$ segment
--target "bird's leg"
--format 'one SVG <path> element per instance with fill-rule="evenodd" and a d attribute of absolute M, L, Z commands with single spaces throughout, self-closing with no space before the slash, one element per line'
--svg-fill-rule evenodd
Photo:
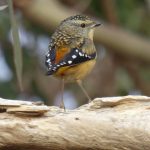
<path fill-rule="evenodd" d="M 77 80 L 77 84 L 78 84 L 85 95 L 88 99 L 90 103 L 92 101 L 90 97 L 85 89 L 82 84 L 82 81 L 81 80 Z"/>
<path fill-rule="evenodd" d="M 65 106 L 63 98 L 64 92 L 64 78 L 62 78 L 61 81 L 61 97 L 60 108 L 63 108 L 65 111 Z"/>

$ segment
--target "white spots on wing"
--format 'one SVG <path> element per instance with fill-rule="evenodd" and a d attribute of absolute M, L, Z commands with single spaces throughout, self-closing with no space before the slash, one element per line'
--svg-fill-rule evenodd
<path fill-rule="evenodd" d="M 50 53 L 48 53 L 47 56 L 48 58 L 50 55 Z"/>
<path fill-rule="evenodd" d="M 74 60 L 77 56 L 76 55 L 72 55 L 72 57 Z"/>
<path fill-rule="evenodd" d="M 83 55 L 80 51 L 79 54 L 79 56 L 82 56 Z"/>
<path fill-rule="evenodd" d="M 82 57 L 91 58 L 91 57 L 87 55 L 88 54 L 81 52 L 83 51 L 79 51 L 77 48 L 75 51 L 79 54 L 74 55 L 72 55 L 73 60 L 74 59 L 78 57 L 76 56 L 78 55 Z"/>
<path fill-rule="evenodd" d="M 50 59 L 49 59 L 45 62 L 49 63 L 50 61 Z"/>
<path fill-rule="evenodd" d="M 49 53 L 47 53 L 47 59 L 46 61 L 48 65 L 49 69 L 50 70 L 54 72 L 55 72 L 60 68 L 67 65 L 69 66 L 70 65 L 76 64 L 77 60 L 79 62 L 77 63 L 83 62 L 87 60 L 89 60 L 93 57 L 83 52 L 78 49 L 75 49 L 75 51 L 73 51 L 72 55 L 70 54 L 65 60 L 60 62 L 57 64 L 52 64 L 50 57 L 51 54 Z"/>
<path fill-rule="evenodd" d="M 69 59 L 68 64 L 71 64 L 73 62 L 70 60 Z"/>

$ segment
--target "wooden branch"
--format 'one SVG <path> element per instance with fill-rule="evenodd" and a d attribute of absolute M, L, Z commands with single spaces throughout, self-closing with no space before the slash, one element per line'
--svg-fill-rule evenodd
<path fill-rule="evenodd" d="M 22 101 L 16 101 L 0 99 L 0 108 L 5 108 L 6 112 L 0 113 L 0 149 L 3 150 L 47 150 L 58 150 L 56 149 L 66 150 L 70 149 L 79 150 L 89 149 L 91 150 L 100 149 L 121 150 L 119 149 L 128 150 L 150 150 L 150 97 L 142 96 L 126 96 L 124 97 L 118 97 L 98 98 L 94 100 L 90 103 L 80 107 L 74 110 L 66 110 L 66 112 L 60 108 L 52 106 L 50 107 L 31 102 Z M 35 117 L 35 113 L 41 112 L 43 110 L 39 115 Z"/>

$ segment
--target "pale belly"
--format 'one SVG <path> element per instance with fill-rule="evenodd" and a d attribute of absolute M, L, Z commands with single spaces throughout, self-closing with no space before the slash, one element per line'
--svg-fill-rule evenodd
<path fill-rule="evenodd" d="M 96 60 L 91 60 L 86 62 L 85 62 L 81 64 L 75 66 L 71 66 L 60 68 L 54 76 L 60 78 L 64 78 L 65 80 L 65 81 L 69 82 L 73 82 L 77 80 L 81 80 L 87 75 L 90 73 L 96 62 Z"/>

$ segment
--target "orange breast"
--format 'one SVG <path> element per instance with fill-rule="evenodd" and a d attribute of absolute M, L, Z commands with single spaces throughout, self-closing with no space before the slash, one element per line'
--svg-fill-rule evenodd
<path fill-rule="evenodd" d="M 56 64 L 60 62 L 59 61 L 63 59 L 65 56 L 70 50 L 68 47 L 60 47 L 62 48 L 58 48 L 56 51 L 56 55 L 55 62 Z"/>
<path fill-rule="evenodd" d="M 94 59 L 95 60 L 91 60 L 80 64 L 75 66 L 70 66 L 62 67 L 59 69 L 58 70 L 55 74 L 54 76 L 58 77 L 59 78 L 63 77 L 66 80 L 64 81 L 70 82 L 74 82 L 76 80 L 80 80 L 84 78 L 84 77 L 90 73 L 95 64 L 96 60 Z"/>

